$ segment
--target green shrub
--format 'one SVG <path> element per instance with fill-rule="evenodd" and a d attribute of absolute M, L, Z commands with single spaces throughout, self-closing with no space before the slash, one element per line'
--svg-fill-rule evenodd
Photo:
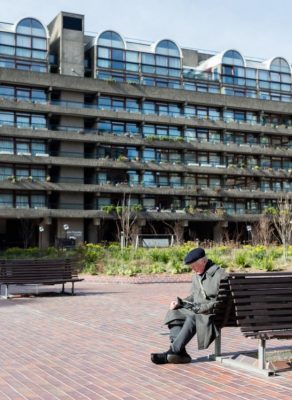
<path fill-rule="evenodd" d="M 241 267 L 245 268 L 250 266 L 248 262 L 248 255 L 246 251 L 242 250 L 240 251 L 238 251 L 235 255 L 234 262 L 235 260 L 235 265 Z"/>

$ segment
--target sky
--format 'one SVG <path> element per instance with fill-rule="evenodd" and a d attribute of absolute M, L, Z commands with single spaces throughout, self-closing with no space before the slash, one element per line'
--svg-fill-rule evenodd
<path fill-rule="evenodd" d="M 292 8 L 292 0 L 144 0 L 4 0 L 0 0 L 2 4 L 0 15 L 0 21 L 14 23 L 24 17 L 31 16 L 37 18 L 46 26 L 61 10 L 85 15 L 85 31 L 90 34 L 97 34 L 105 30 L 110 29 L 117 31 L 125 38 L 139 39 L 154 42 L 164 39 L 172 39 L 182 47 L 219 52 L 229 49 L 237 49 L 246 57 L 252 57 L 258 59 L 267 59 L 278 56 L 284 57 L 292 64 L 292 26 L 291 22 Z"/>

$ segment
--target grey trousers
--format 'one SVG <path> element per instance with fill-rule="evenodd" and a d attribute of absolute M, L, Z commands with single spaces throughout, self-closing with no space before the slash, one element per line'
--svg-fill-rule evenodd
<path fill-rule="evenodd" d="M 174 352 L 178 353 L 186 349 L 184 348 L 194 336 L 196 333 L 196 315 L 192 316 L 187 316 L 185 320 L 175 320 L 171 322 L 168 326 L 170 330 L 170 335 L 171 347 Z"/>

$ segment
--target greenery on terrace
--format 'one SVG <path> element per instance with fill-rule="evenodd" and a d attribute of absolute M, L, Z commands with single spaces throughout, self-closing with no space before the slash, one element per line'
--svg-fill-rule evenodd
<path fill-rule="evenodd" d="M 158 273 L 177 274 L 190 272 L 190 267 L 183 265 L 183 259 L 187 252 L 197 245 L 193 242 L 188 242 L 182 245 L 166 248 L 151 248 L 153 249 L 126 247 L 122 251 L 118 243 L 114 243 L 104 246 L 97 244 L 88 244 L 78 247 L 74 250 L 62 250 L 54 248 L 43 249 L 35 248 L 22 249 L 18 248 L 10 248 L 1 254 L 1 258 L 40 258 L 79 257 L 80 273 L 115 275 L 122 275 L 133 276 L 141 274 L 151 274 Z M 217 246 L 206 248 L 207 256 L 217 264 L 230 271 L 246 271 L 250 272 L 259 271 L 266 271 L 287 270 L 292 269 L 292 246 L 288 246 L 287 259 L 285 263 L 283 256 L 283 246 L 265 246 L 261 245 L 255 246 L 248 245 L 242 246 L 232 246 Z"/>

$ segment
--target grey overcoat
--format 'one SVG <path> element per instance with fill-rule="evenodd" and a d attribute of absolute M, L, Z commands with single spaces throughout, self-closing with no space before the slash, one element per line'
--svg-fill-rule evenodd
<path fill-rule="evenodd" d="M 209 346 L 218 335 L 218 330 L 213 321 L 214 320 L 213 307 L 215 303 L 221 279 L 225 277 L 226 275 L 225 271 L 220 267 L 208 261 L 207 269 L 202 277 L 196 274 L 193 275 L 192 281 L 191 294 L 183 300 L 185 300 L 198 304 L 198 311 L 195 312 L 185 308 L 181 308 L 168 311 L 165 318 L 164 323 L 167 324 L 175 320 L 185 320 L 187 316 L 191 316 L 196 319 L 197 339 L 199 350 L 208 348 Z"/>

